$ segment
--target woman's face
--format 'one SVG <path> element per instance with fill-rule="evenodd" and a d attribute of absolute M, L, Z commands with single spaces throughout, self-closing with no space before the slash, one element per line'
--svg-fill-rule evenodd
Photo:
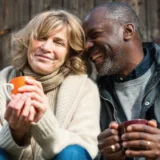
<path fill-rule="evenodd" d="M 67 30 L 65 26 L 61 31 L 49 37 L 45 37 L 42 39 L 37 39 L 32 41 L 31 45 L 30 50 L 28 53 L 28 60 L 29 64 L 33 70 L 37 73 L 44 75 L 46 75 L 50 74 L 61 67 L 64 63 L 66 58 L 67 53 L 68 55 L 69 45 L 68 41 Z"/>

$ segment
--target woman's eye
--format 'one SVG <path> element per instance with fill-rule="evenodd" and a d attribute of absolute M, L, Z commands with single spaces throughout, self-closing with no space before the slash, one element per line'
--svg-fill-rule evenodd
<path fill-rule="evenodd" d="M 38 38 L 39 41 L 43 41 L 47 40 L 47 37 L 42 37 Z"/>
<path fill-rule="evenodd" d="M 60 45 L 64 46 L 64 43 L 60 41 L 55 41 L 55 43 Z"/>

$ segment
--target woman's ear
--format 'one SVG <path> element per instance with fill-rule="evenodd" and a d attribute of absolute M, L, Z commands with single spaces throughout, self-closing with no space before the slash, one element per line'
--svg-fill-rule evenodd
<path fill-rule="evenodd" d="M 133 24 L 126 24 L 122 27 L 124 28 L 123 33 L 124 41 L 127 41 L 131 39 L 135 33 L 135 28 Z"/>

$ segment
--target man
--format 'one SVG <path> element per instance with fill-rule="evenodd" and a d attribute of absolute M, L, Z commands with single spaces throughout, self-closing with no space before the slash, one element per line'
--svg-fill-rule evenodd
<path fill-rule="evenodd" d="M 83 26 L 86 36 L 86 45 L 87 53 L 89 57 L 95 65 L 96 68 L 99 75 L 97 82 L 99 87 L 102 107 L 101 110 L 101 129 L 102 131 L 98 137 L 99 142 L 98 146 L 101 154 L 101 159 L 110 160 L 143 159 L 152 160 L 160 160 L 160 93 L 160 48 L 154 43 L 142 43 L 139 32 L 139 24 L 138 19 L 134 11 L 127 5 L 123 3 L 113 2 L 109 2 L 101 6 L 94 8 L 86 17 L 84 21 Z M 133 125 L 127 128 L 127 133 L 120 136 L 118 134 L 118 126 L 123 121 L 130 120 L 133 119 L 148 119 L 148 125 Z"/>

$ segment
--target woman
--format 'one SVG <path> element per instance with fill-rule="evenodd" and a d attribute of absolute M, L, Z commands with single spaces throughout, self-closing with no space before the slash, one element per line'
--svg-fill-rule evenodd
<path fill-rule="evenodd" d="M 42 13 L 33 18 L 27 25 L 13 36 L 12 51 L 13 58 L 12 59 L 12 66 L 3 69 L 0 74 L 0 91 L 1 99 L 0 103 L 1 111 L 1 121 L 2 123 L 0 133 L 0 148 L 7 152 L 11 159 L 32 160 L 55 159 L 53 160 L 79 159 L 88 160 L 94 158 L 98 152 L 97 145 L 97 136 L 99 132 L 99 115 L 100 105 L 97 87 L 91 80 L 87 78 L 85 66 L 83 59 L 83 53 L 85 37 L 78 18 L 68 12 L 61 10 L 55 10 Z M 2 86 L 11 79 L 20 75 L 33 76 L 36 80 L 26 78 L 26 85 L 20 88 L 18 94 L 12 96 L 11 101 L 6 103 L 6 99 L 3 92 Z M 8 122 L 4 121 L 5 118 Z"/>

